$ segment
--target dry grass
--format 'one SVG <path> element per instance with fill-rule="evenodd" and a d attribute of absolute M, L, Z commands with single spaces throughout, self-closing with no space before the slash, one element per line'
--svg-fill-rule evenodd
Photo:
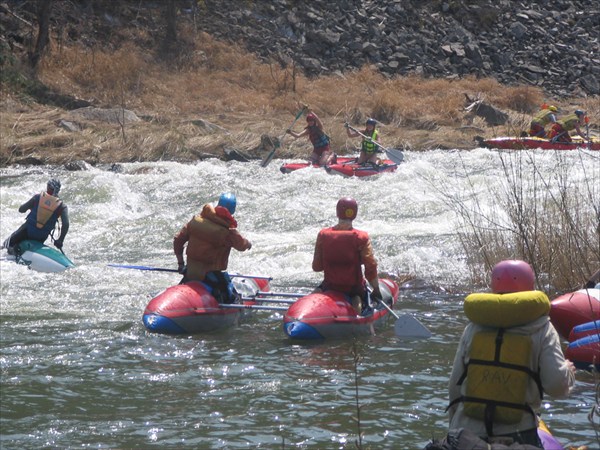
<path fill-rule="evenodd" d="M 600 115 L 598 98 L 558 100 L 545 97 L 539 88 L 524 86 L 504 86 L 492 79 L 426 79 L 416 76 L 385 78 L 370 67 L 344 74 L 333 74 L 312 79 L 297 72 L 293 66 L 274 62 L 265 63 L 240 48 L 223 43 L 204 33 L 185 28 L 182 33 L 183 48 L 167 62 L 135 44 L 150 39 L 141 31 L 132 30 L 129 42 L 118 49 L 84 48 L 64 45 L 54 49 L 41 66 L 39 79 L 54 90 L 92 101 L 96 106 L 126 108 L 146 117 L 146 121 L 117 130 L 115 126 L 95 121 L 83 123 L 85 132 L 64 137 L 67 132 L 56 128 L 55 121 L 65 115 L 64 111 L 24 104 L 19 97 L 8 92 L 2 98 L 2 135 L 1 164 L 9 164 L 15 157 L 31 155 L 55 164 L 63 156 L 106 162 L 144 160 L 158 157 L 184 160 L 195 159 L 201 153 L 220 153 L 224 146 L 233 147 L 260 158 L 260 135 L 281 136 L 302 104 L 308 104 L 320 115 L 336 149 L 351 152 L 357 143 L 348 140 L 342 125 L 346 120 L 361 125 L 367 117 L 373 117 L 381 122 L 382 142 L 387 146 L 417 149 L 442 148 L 474 148 L 474 135 L 492 136 L 517 133 L 527 128 L 531 113 L 544 101 L 556 104 L 567 111 L 579 107 L 588 110 L 592 118 Z M 478 118 L 472 123 L 464 118 L 465 94 L 473 97 L 479 94 L 494 106 L 509 112 L 510 120 L 506 126 L 491 128 Z M 199 117 L 222 126 L 228 133 L 209 133 L 197 128 L 187 128 L 181 125 Z M 280 155 L 284 157 L 305 155 L 310 152 L 309 143 L 302 140 L 282 148 Z M 49 155 L 42 151 L 54 145 L 57 153 Z"/>

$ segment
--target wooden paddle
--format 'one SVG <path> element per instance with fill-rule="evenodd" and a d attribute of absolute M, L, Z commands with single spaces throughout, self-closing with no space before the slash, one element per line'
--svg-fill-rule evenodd
<path fill-rule="evenodd" d="M 365 139 L 371 140 L 374 144 L 378 146 L 382 151 L 386 153 L 387 157 L 396 164 L 400 164 L 404 159 L 404 155 L 402 151 L 398 149 L 390 149 L 385 147 L 377 142 L 378 141 L 373 140 L 358 130 L 346 123 L 345 126 L 353 131 Z"/>
<path fill-rule="evenodd" d="M 281 143 L 287 132 L 289 130 L 293 127 L 296 122 L 309 107 L 305 105 L 296 115 L 295 118 L 291 124 L 286 130 L 282 136 L 279 140 L 275 142 L 274 147 L 264 159 L 261 163 L 261 167 L 267 167 L 274 157 L 276 151 L 281 145 Z"/>

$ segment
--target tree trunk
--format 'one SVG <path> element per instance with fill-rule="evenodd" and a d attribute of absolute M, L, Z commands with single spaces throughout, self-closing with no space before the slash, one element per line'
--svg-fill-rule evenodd
<path fill-rule="evenodd" d="M 38 24 L 38 34 L 35 49 L 29 54 L 30 65 L 34 72 L 35 72 L 40 61 L 49 43 L 49 24 L 51 12 L 51 5 L 53 0 L 41 0 L 38 4 L 37 16 Z"/>
<path fill-rule="evenodd" d="M 177 38 L 177 18 L 176 11 L 175 0 L 168 0 L 166 3 L 166 42 L 165 42 L 167 49 L 175 42 Z"/>

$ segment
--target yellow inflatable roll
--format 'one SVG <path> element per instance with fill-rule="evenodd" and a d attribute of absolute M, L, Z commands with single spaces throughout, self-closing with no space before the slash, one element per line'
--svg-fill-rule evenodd
<path fill-rule="evenodd" d="M 486 293 L 476 293 L 468 295 L 464 302 L 464 311 L 466 315 L 472 322 L 485 326 L 501 328 L 508 328 L 523 325 L 549 313 L 550 309 L 550 302 L 546 294 L 540 291 L 535 290 L 504 294 Z"/>

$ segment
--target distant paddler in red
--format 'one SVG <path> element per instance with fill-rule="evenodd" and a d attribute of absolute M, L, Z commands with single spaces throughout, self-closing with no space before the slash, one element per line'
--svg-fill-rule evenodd
<path fill-rule="evenodd" d="M 315 272 L 324 272 L 324 280 L 314 292 L 330 290 L 341 292 L 349 296 L 351 303 L 359 316 L 362 312 L 363 306 L 367 305 L 368 295 L 365 277 L 373 288 L 373 296 L 382 299 L 377 272 L 377 263 L 374 256 L 370 238 L 367 232 L 353 228 L 353 220 L 357 217 L 358 206 L 355 199 L 347 197 L 339 200 L 336 209 L 338 224 L 332 227 L 323 229 L 319 232 L 315 246 L 312 267 Z M 363 264 L 365 268 L 365 275 L 363 276 Z"/>
<path fill-rule="evenodd" d="M 310 110 L 306 117 L 307 125 L 299 134 L 289 129 L 285 131 L 296 139 L 307 135 L 313 146 L 313 151 L 310 157 L 310 161 L 314 164 L 318 164 L 322 166 L 329 164 L 333 155 L 330 146 L 330 137 L 325 133 L 323 125 L 317 114 Z"/>

